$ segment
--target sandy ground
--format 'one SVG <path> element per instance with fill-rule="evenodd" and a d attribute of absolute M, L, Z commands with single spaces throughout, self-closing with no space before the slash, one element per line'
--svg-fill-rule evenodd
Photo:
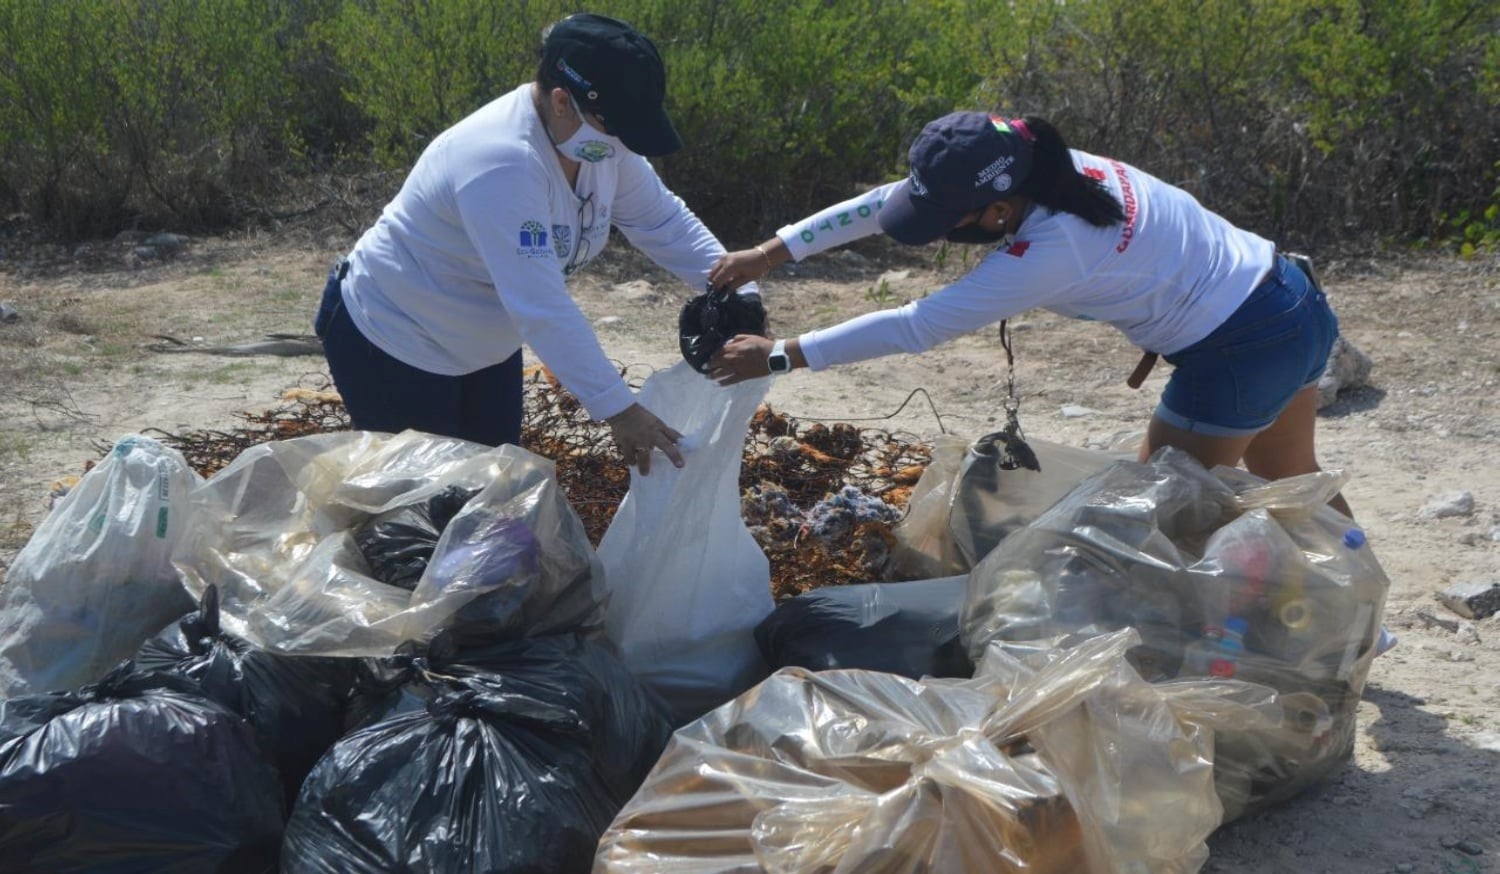
<path fill-rule="evenodd" d="M 1500 261 L 1328 261 L 1320 266 L 1347 338 L 1374 360 L 1369 386 L 1343 394 L 1319 419 L 1323 466 L 1349 472 L 1348 497 L 1391 581 L 1386 620 L 1401 643 L 1374 663 L 1360 712 L 1355 759 L 1327 788 L 1216 833 L 1207 872 L 1327 874 L 1500 871 L 1500 619 L 1464 621 L 1435 601 L 1435 593 L 1460 580 L 1500 580 L 1500 468 L 1493 462 L 1500 433 Z M 52 481 L 78 473 L 115 438 L 152 429 L 175 433 L 237 426 L 236 414 L 271 406 L 289 386 L 316 386 L 326 379 L 321 358 L 153 352 L 157 334 L 207 346 L 254 342 L 270 332 L 307 333 L 326 263 L 352 239 L 337 229 L 278 238 L 197 239 L 154 250 L 138 235 L 76 249 L 0 259 L 0 297 L 19 317 L 0 326 L 0 560 L 8 561 L 46 511 Z M 942 430 L 973 438 L 995 428 L 1006 372 L 996 330 L 990 327 L 921 357 L 889 359 L 817 374 L 799 372 L 772 385 L 771 405 L 803 421 L 843 421 L 930 437 Z M 1137 354 L 1110 329 L 1033 311 L 1014 323 L 1022 417 L 1028 436 L 1075 445 L 1101 445 L 1143 426 L 1168 372 L 1163 365 L 1139 392 L 1123 385 Z M 775 331 L 788 334 L 922 295 L 962 265 L 958 255 L 939 265 L 931 256 L 872 248 L 784 268 L 764 285 Z M 610 255 L 575 280 L 575 293 L 613 359 L 625 364 L 659 368 L 675 361 L 675 313 L 687 291 L 617 244 Z M 895 413 L 916 388 L 922 395 Z M 1454 514 L 1433 518 L 1438 504 Z"/>

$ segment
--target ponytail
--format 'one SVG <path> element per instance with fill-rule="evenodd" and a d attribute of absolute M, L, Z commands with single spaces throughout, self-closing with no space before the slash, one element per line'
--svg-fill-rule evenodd
<path fill-rule="evenodd" d="M 1059 132 L 1050 122 L 1035 116 L 1026 116 L 1024 122 L 1034 138 L 1033 165 L 1029 174 L 1017 189 L 1018 193 L 1047 208 L 1072 214 L 1097 227 L 1107 227 L 1125 221 L 1125 213 L 1121 204 L 1101 181 L 1085 176 L 1076 169 L 1068 146 Z"/>

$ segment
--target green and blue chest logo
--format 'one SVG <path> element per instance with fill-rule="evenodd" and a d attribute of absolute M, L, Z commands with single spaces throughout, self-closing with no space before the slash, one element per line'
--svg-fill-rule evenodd
<path fill-rule="evenodd" d="M 533 221 L 525 221 L 519 229 L 517 254 L 527 257 L 545 257 L 553 254 L 548 244 L 548 229 L 540 223 Z"/>

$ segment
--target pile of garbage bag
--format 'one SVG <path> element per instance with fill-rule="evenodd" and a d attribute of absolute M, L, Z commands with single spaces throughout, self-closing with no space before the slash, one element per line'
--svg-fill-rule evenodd
<path fill-rule="evenodd" d="M 740 517 L 740 452 L 765 385 L 720 389 L 684 365 L 653 375 L 641 394 L 681 429 L 688 465 L 637 477 L 596 552 L 548 461 L 514 446 L 492 448 L 422 433 L 331 432 L 252 447 L 206 481 L 154 440 L 128 436 L 67 496 L 24 549 L 0 598 L 0 870 L 574 872 L 744 871 L 791 872 L 1196 872 L 1208 855 L 1203 840 L 1221 823 L 1291 797 L 1330 776 L 1352 753 L 1355 711 L 1374 655 L 1388 582 L 1359 528 L 1325 504 L 1345 482 L 1333 472 L 1270 482 L 1163 449 L 1145 463 L 1033 440 L 1041 471 L 1001 469 L 979 443 L 942 445 L 895 533 L 908 579 L 823 588 L 772 604 L 767 560 Z"/>

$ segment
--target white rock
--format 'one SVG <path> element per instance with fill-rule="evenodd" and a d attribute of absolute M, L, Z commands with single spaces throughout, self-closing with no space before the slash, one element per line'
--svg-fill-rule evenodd
<path fill-rule="evenodd" d="M 1336 339 L 1326 370 L 1318 383 L 1318 404 L 1320 409 L 1334 402 L 1340 391 L 1367 385 L 1372 363 L 1370 358 L 1342 336 Z"/>
<path fill-rule="evenodd" d="M 1473 514 L 1475 506 L 1473 494 L 1467 491 L 1459 491 L 1442 494 L 1431 498 L 1419 511 L 1419 517 L 1426 519 L 1434 519 L 1456 517 L 1466 517 Z"/>
<path fill-rule="evenodd" d="M 1083 406 L 1075 405 L 1063 405 L 1060 410 L 1062 416 L 1066 418 L 1081 418 L 1096 414 L 1098 411 Z"/>

